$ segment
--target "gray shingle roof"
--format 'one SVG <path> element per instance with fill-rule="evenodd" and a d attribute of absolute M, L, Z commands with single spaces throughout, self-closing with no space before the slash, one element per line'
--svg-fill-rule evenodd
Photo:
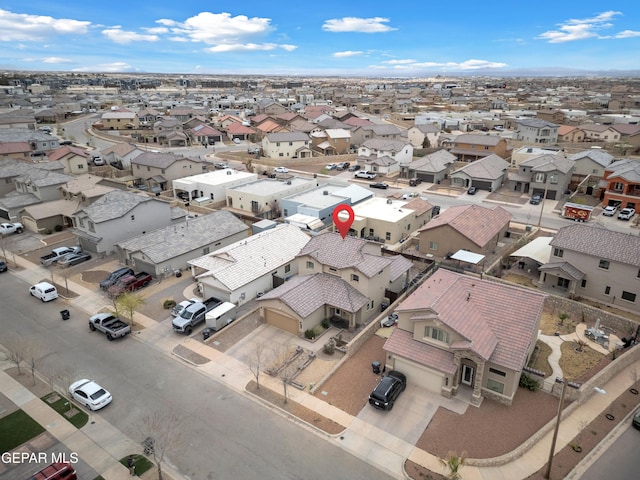
<path fill-rule="evenodd" d="M 354 237 L 348 236 L 343 239 L 338 233 L 325 233 L 312 238 L 300 252 L 298 256 L 309 255 L 321 264 L 338 269 L 354 268 L 370 278 L 392 263 L 392 258 L 380 256 L 380 245 Z"/>
<path fill-rule="evenodd" d="M 406 311 L 418 316 L 428 313 L 437 315 L 437 319 L 462 336 L 465 340 L 451 345 L 451 349 L 470 349 L 481 357 L 513 370 L 520 370 L 525 364 L 531 343 L 536 337 L 540 316 L 542 312 L 546 295 L 525 288 L 515 287 L 439 269 L 397 307 L 398 312 Z M 422 348 L 419 341 L 414 342 L 416 348 Z"/>
<path fill-rule="evenodd" d="M 546 154 L 537 157 L 531 158 L 521 162 L 519 166 L 531 167 L 533 172 L 542 172 L 559 171 L 563 173 L 568 173 L 576 162 L 560 155 L 550 155 Z"/>
<path fill-rule="evenodd" d="M 342 279 L 334 275 L 322 273 L 298 276 L 265 294 L 260 300 L 273 299 L 278 299 L 287 305 L 300 317 L 307 317 L 319 308 L 325 305 L 330 305 L 351 313 L 356 312 L 369 303 L 369 299 Z"/>
<path fill-rule="evenodd" d="M 492 154 L 488 156 L 467 164 L 452 173 L 463 172 L 475 179 L 481 179 L 494 180 L 500 178 L 506 172 L 510 165 L 511 164 L 495 154 Z"/>
<path fill-rule="evenodd" d="M 99 199 L 85 208 L 83 210 L 94 223 L 98 223 L 114 219 L 120 218 L 136 206 L 144 202 L 151 201 L 151 198 L 144 194 L 118 190 L 115 190 L 107 193 Z"/>
<path fill-rule="evenodd" d="M 607 167 L 613 161 L 614 157 L 604 150 L 598 149 L 592 149 L 581 152 L 572 155 L 568 158 L 574 161 L 579 161 L 586 158 L 592 160 L 597 163 L 603 167 Z"/>
<path fill-rule="evenodd" d="M 599 258 L 640 267 L 640 236 L 612 231 L 599 227 L 578 224 L 564 227 L 559 230 L 550 243 L 551 246 L 593 256 Z"/>
<path fill-rule="evenodd" d="M 170 226 L 146 233 L 117 244 L 120 248 L 133 252 L 140 251 L 155 263 L 159 263 L 208 245 L 248 230 L 247 225 L 228 211 L 216 211 L 209 214 L 188 220 L 180 224 Z"/>
<path fill-rule="evenodd" d="M 629 182 L 640 183 L 640 161 L 635 159 L 623 159 L 610 164 L 607 169 L 613 172 L 606 178 L 610 179 L 615 178 L 621 178 Z"/>

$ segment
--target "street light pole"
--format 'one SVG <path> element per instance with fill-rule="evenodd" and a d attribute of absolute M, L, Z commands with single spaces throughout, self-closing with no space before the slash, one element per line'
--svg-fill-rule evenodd
<path fill-rule="evenodd" d="M 567 382 L 560 379 L 555 380 L 562 382 L 562 388 L 558 408 L 556 422 L 552 439 L 551 447 L 548 461 L 546 470 L 544 475 L 544 479 L 549 479 L 554 455 L 555 447 L 562 415 L 564 399 L 565 395 L 566 387 Z"/>

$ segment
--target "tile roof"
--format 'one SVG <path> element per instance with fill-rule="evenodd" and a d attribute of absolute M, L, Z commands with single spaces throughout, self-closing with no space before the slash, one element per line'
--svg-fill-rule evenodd
<path fill-rule="evenodd" d="M 29 170 L 17 178 L 16 181 L 27 184 L 33 184 L 39 187 L 43 187 L 63 184 L 72 180 L 73 176 L 62 173 L 47 170 L 39 168 L 35 168 L 31 167 Z"/>
<path fill-rule="evenodd" d="M 189 252 L 242 232 L 248 232 L 248 226 L 229 211 L 217 211 L 191 219 L 182 223 L 158 229 L 116 244 L 123 249 L 133 252 L 139 251 L 143 253 L 155 263 L 159 263 Z"/>
<path fill-rule="evenodd" d="M 310 141 L 309 135 L 303 132 L 276 132 L 276 133 L 268 133 L 266 137 L 270 143 L 279 142 L 284 142 L 293 141 L 298 142 L 303 141 Z"/>
<path fill-rule="evenodd" d="M 496 154 L 492 154 L 467 164 L 453 172 L 452 174 L 463 172 L 473 178 L 480 179 L 494 180 L 499 178 L 504 175 L 510 165 L 509 163 Z"/>
<path fill-rule="evenodd" d="M 194 161 L 194 160 L 178 156 L 172 153 L 152 152 L 146 152 L 139 155 L 134 159 L 131 160 L 131 164 L 139 164 L 139 165 L 165 169 L 177 162 L 181 160 L 185 160 Z"/>
<path fill-rule="evenodd" d="M 456 161 L 457 157 L 446 150 L 442 149 L 412 161 L 409 166 L 411 169 L 424 172 L 437 173 L 444 170 Z"/>
<path fill-rule="evenodd" d="M 392 152 L 396 153 L 401 151 L 411 143 L 405 140 L 399 140 L 380 138 L 371 138 L 373 139 L 368 139 L 362 143 L 362 146 L 371 149 L 376 150 L 380 152 Z"/>
<path fill-rule="evenodd" d="M 640 161 L 633 159 L 626 159 L 622 160 L 619 160 L 612 163 L 605 169 L 612 172 L 606 179 L 620 178 L 632 183 L 640 183 Z"/>
<path fill-rule="evenodd" d="M 552 155 L 547 154 L 521 161 L 520 166 L 531 167 L 532 171 L 537 172 L 549 172 L 557 170 L 563 173 L 568 173 L 574 165 L 575 161 L 564 157 L 560 155 Z"/>
<path fill-rule="evenodd" d="M 503 228 L 511 221 L 511 214 L 501 207 L 497 206 L 492 209 L 473 204 L 474 205 L 465 205 L 453 206 L 441 212 L 440 215 L 433 219 L 417 231 L 423 232 L 446 226 L 454 229 L 480 247 L 484 246 Z"/>
<path fill-rule="evenodd" d="M 85 212 L 94 223 L 99 223 L 120 218 L 139 204 L 153 200 L 145 194 L 118 190 L 114 190 L 107 193 L 93 203 L 81 210 Z"/>
<path fill-rule="evenodd" d="M 551 246 L 588 255 L 599 258 L 640 267 L 640 236 L 612 231 L 600 227 L 578 224 L 564 227 L 559 230 L 550 243 Z"/>
<path fill-rule="evenodd" d="M 306 317 L 325 305 L 330 305 L 354 314 L 367 304 L 370 300 L 347 282 L 337 276 L 325 273 L 315 273 L 317 274 L 297 276 L 262 296 L 259 300 L 278 299 L 287 305 L 300 317 Z"/>
<path fill-rule="evenodd" d="M 590 159 L 595 162 L 604 167 L 607 167 L 613 161 L 614 157 L 604 150 L 600 149 L 592 149 L 580 152 L 572 155 L 568 158 L 574 161 L 579 161 L 583 159 Z"/>
<path fill-rule="evenodd" d="M 189 261 L 188 264 L 207 270 L 198 277 L 214 277 L 232 291 L 254 280 L 272 272 L 281 266 L 294 260 L 296 256 L 309 240 L 309 236 L 304 233 L 298 228 L 289 224 L 281 224 L 272 229 L 267 230 L 251 236 L 246 239 L 215 251 L 207 255 Z"/>
<path fill-rule="evenodd" d="M 349 235 L 343 239 L 338 233 L 329 232 L 313 237 L 299 253 L 298 257 L 308 255 L 315 259 L 321 264 L 338 269 L 355 268 L 369 278 L 374 276 L 392 263 L 392 258 L 381 256 L 379 244 L 355 237 Z"/>
<path fill-rule="evenodd" d="M 404 357 L 417 363 L 451 375 L 455 374 L 456 368 L 454 361 L 454 353 L 433 346 L 425 343 L 415 341 L 411 332 L 395 328 L 385 343 L 383 349 L 388 352 Z"/>
<path fill-rule="evenodd" d="M 436 315 L 438 320 L 461 335 L 466 340 L 452 344 L 451 349 L 470 349 L 482 358 L 514 370 L 520 370 L 525 364 L 531 343 L 535 341 L 540 318 L 546 295 L 527 289 L 508 285 L 439 269 L 397 307 L 396 312 L 414 312 L 416 316 L 430 312 Z M 423 348 L 419 344 L 415 348 Z M 414 341 L 416 345 L 422 342 Z"/>
<path fill-rule="evenodd" d="M 555 262 L 551 263 L 547 263 L 539 267 L 539 271 L 550 271 L 557 270 L 562 272 L 570 277 L 575 280 L 581 280 L 585 277 L 585 273 L 580 270 L 568 262 Z"/>
<path fill-rule="evenodd" d="M 408 272 L 413 265 L 412 261 L 408 259 L 401 255 L 398 255 L 393 258 L 390 268 L 390 282 L 394 281 Z"/>

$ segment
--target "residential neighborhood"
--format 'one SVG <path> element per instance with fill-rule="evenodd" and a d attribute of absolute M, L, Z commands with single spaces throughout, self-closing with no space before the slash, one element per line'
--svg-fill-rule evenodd
<path fill-rule="evenodd" d="M 505 468 L 505 479 L 539 475 L 547 461 L 532 445 L 550 440 L 558 402 L 584 413 L 584 422 L 617 415 L 617 426 L 639 406 L 624 395 L 640 388 L 629 373 L 640 361 L 640 114 L 637 81 L 510 78 L 495 84 L 489 78 L 454 77 L 429 79 L 287 78 L 125 74 L 5 73 L 0 91 L 0 292 L 21 286 L 28 318 L 60 323 L 68 340 L 129 358 L 124 349 L 156 352 L 155 364 L 179 365 L 181 379 L 209 384 L 206 401 L 213 406 L 231 392 L 318 432 L 323 442 L 347 431 L 376 446 L 370 455 L 349 441 L 338 447 L 358 458 L 378 456 L 388 437 L 402 447 L 388 446 L 392 459 L 366 461 L 392 478 L 445 478 L 440 464 L 447 451 L 468 453 L 466 469 Z M 115 424 L 124 436 L 135 435 L 114 413 L 121 389 L 137 386 L 103 375 L 114 402 L 94 414 Z M 151 461 L 167 461 L 171 480 L 199 477 L 177 451 L 153 460 L 148 448 L 126 454 L 147 455 Z M 626 407 L 593 413 L 594 390 L 617 391 Z M 584 428 L 595 430 L 600 441 L 614 427 L 573 427 L 561 449 L 572 449 Z M 0 339 L 9 369 L 28 366 L 27 359 L 11 354 L 11 336 Z M 117 478 L 96 462 L 84 461 L 82 478 Z M 476 418 L 505 419 L 507 426 L 468 427 L 468 437 L 453 434 L 465 426 L 486 425 Z M 128 324 L 120 334 L 104 323 L 108 319 Z M 522 457 L 527 476 L 509 476 Z M 531 422 L 520 424 L 513 416 L 531 409 Z M 482 437 L 517 438 L 505 446 Z M 98 327 L 108 337 L 83 336 Z M 165 382 L 159 366 L 151 381 Z M 611 392 L 604 410 L 618 404 Z M 136 369 L 148 360 L 135 356 Z"/>

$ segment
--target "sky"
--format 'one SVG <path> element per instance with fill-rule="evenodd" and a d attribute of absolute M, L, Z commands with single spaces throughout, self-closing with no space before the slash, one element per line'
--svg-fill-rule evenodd
<path fill-rule="evenodd" d="M 0 0 L 0 70 L 193 74 L 241 74 L 303 76 L 323 75 L 413 77 L 459 73 L 500 76 L 512 71 L 530 73 L 640 71 L 640 3 L 628 0 L 607 2 L 586 0 L 580 2 L 446 1 L 412 0 L 394 1 L 324 0 L 319 2 L 287 1 L 154 1 Z"/>

